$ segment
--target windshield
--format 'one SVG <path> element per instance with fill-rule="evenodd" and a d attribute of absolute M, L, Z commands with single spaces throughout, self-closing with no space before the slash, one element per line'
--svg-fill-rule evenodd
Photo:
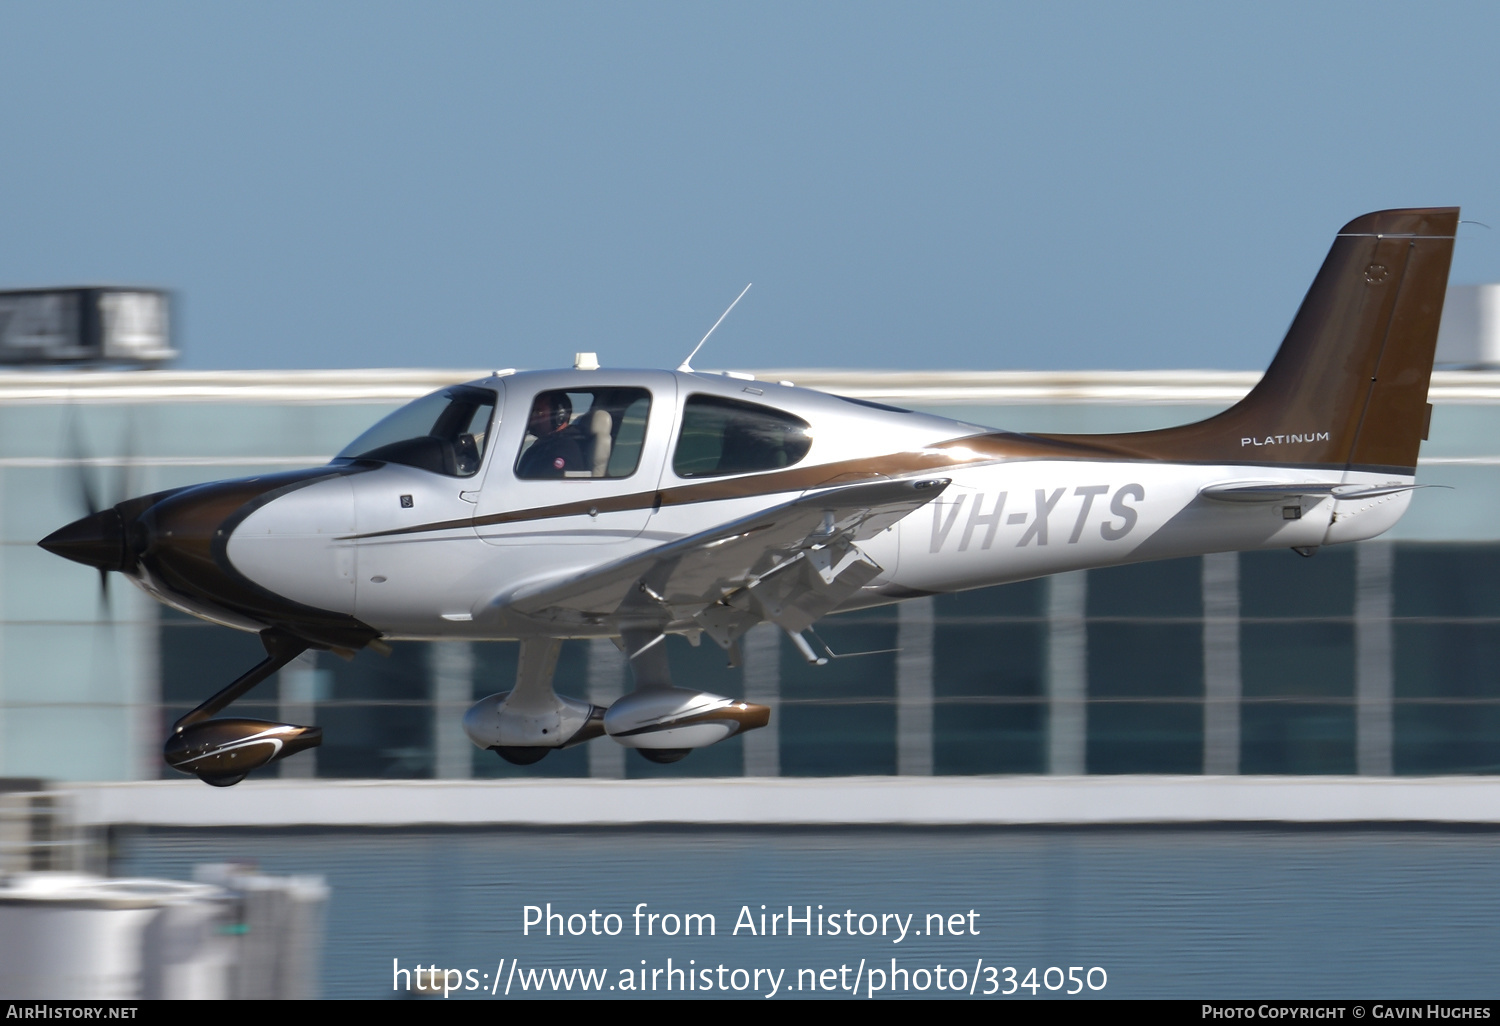
<path fill-rule="evenodd" d="M 470 477 L 479 471 L 497 399 L 495 391 L 469 386 L 453 386 L 414 401 L 381 420 L 338 454 L 339 459 L 366 459 L 403 464 L 454 477 Z"/>

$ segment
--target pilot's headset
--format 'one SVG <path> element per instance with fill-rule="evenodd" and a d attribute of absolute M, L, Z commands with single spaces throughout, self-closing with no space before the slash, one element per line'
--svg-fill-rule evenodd
<path fill-rule="evenodd" d="M 551 426 L 554 431 L 560 430 L 570 423 L 572 416 L 572 405 L 567 393 L 559 392 L 548 398 L 551 404 Z"/>

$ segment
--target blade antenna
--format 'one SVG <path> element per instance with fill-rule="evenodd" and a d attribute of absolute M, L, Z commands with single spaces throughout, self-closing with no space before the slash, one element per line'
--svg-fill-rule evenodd
<path fill-rule="evenodd" d="M 690 364 L 692 359 L 711 335 L 748 291 L 753 283 L 748 283 L 741 292 L 709 330 L 677 369 L 680 372 L 692 373 L 693 369 Z"/>

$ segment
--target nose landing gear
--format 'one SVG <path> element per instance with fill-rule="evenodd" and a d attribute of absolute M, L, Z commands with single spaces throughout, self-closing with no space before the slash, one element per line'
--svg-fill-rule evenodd
<path fill-rule="evenodd" d="M 273 628 L 260 634 L 268 657 L 177 721 L 163 748 L 164 759 L 171 768 L 197 776 L 210 786 L 229 787 L 244 779 L 249 772 L 290 755 L 319 746 L 322 739 L 321 728 L 239 717 L 213 718 L 220 711 L 307 650 L 309 644 Z"/>

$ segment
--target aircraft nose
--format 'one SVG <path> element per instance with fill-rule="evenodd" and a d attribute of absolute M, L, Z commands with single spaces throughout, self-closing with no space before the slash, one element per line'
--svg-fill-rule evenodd
<path fill-rule="evenodd" d="M 112 508 L 86 516 L 57 530 L 38 543 L 43 548 L 52 553 L 85 565 L 103 570 L 124 570 L 128 564 L 125 525 L 119 512 Z"/>

